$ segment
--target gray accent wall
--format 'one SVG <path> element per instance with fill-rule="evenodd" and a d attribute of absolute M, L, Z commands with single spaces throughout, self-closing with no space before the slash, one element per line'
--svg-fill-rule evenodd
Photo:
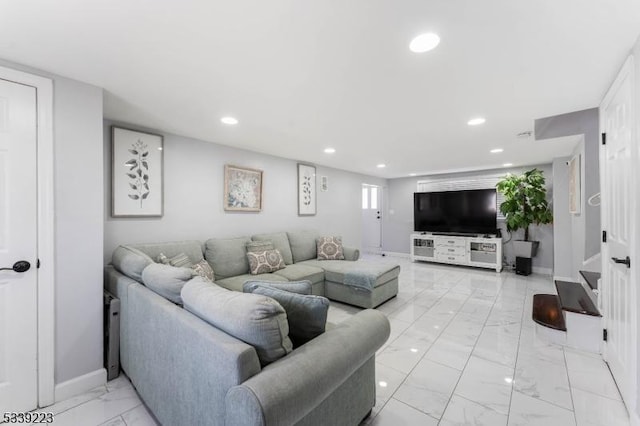
<path fill-rule="evenodd" d="M 413 194 L 417 189 L 418 181 L 451 179 L 452 180 L 460 179 L 481 178 L 498 174 L 521 173 L 536 167 L 542 170 L 545 176 L 550 200 L 553 195 L 553 174 L 551 164 L 520 168 L 498 169 L 472 172 L 444 174 L 395 179 L 390 179 L 388 183 L 386 211 L 383 227 L 384 232 L 383 239 L 384 244 L 383 248 L 385 252 L 409 253 L 410 249 L 409 243 L 411 235 L 414 231 L 413 208 Z M 530 230 L 530 238 L 541 242 L 537 256 L 532 261 L 533 267 L 549 270 L 553 270 L 553 242 L 554 228 L 550 225 L 543 226 L 532 226 Z M 499 221 L 498 225 L 502 230 L 504 244 L 503 255 L 508 263 L 513 263 L 516 259 L 503 221 Z M 519 240 L 524 236 L 520 232 L 513 237 Z"/>
<path fill-rule="evenodd" d="M 569 213 L 569 171 L 568 162 L 572 157 L 554 159 L 552 164 L 553 172 L 553 206 L 554 228 L 554 276 L 561 278 L 573 278 L 577 271 L 575 268 L 575 260 L 576 254 L 573 250 L 572 223 L 571 213 Z"/>
<path fill-rule="evenodd" d="M 54 88 L 54 155 L 55 259 L 41 258 L 41 262 L 55 262 L 55 385 L 103 368 L 102 311 L 103 278 L 102 274 L 103 230 L 103 196 L 102 89 L 80 82 L 1 60 L 0 65 L 52 79 Z"/>
<path fill-rule="evenodd" d="M 574 151 L 574 155 L 581 153 L 581 171 L 582 208 L 580 214 L 572 215 L 572 220 L 574 232 L 574 248 L 580 258 L 580 265 L 586 260 L 600 252 L 600 232 L 601 228 L 600 219 L 600 207 L 593 207 L 586 204 L 586 199 L 600 191 L 599 156 L 600 137 L 599 130 L 599 112 L 598 108 L 584 110 L 535 120 L 535 138 L 538 140 L 584 134 L 584 147 L 578 151 Z"/>
<path fill-rule="evenodd" d="M 286 159 L 175 135 L 164 133 L 164 216 L 160 218 L 111 218 L 111 137 L 110 128 L 113 122 L 106 120 L 104 124 L 104 191 L 105 195 L 104 216 L 104 262 L 109 263 L 114 249 L 120 244 L 195 239 L 203 241 L 213 237 L 230 237 L 297 229 L 316 229 L 326 235 L 342 235 L 345 245 L 360 247 L 362 238 L 361 187 L 363 183 L 386 186 L 386 180 L 325 167 L 316 166 L 318 188 L 317 201 L 317 214 L 313 216 L 297 216 L 297 162 Z M 259 212 L 226 212 L 223 208 L 224 164 L 229 164 L 263 170 L 263 210 Z M 328 191 L 322 192 L 319 187 L 319 176 L 328 176 Z M 123 127 L 163 134 L 157 130 L 141 128 L 125 123 L 117 123 Z M 319 146 L 318 155 L 323 155 Z"/>

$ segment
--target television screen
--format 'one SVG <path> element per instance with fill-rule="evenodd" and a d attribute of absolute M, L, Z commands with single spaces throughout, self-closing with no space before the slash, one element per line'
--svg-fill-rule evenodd
<path fill-rule="evenodd" d="M 473 190 L 414 193 L 414 225 L 415 231 L 425 232 L 460 233 L 495 233 L 497 228 L 496 219 L 497 215 L 496 202 L 496 189 L 491 189 Z"/>

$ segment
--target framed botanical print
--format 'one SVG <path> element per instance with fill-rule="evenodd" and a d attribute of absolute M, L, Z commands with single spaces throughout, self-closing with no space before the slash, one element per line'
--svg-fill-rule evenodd
<path fill-rule="evenodd" d="M 161 217 L 163 213 L 163 136 L 119 127 L 112 125 L 112 217 Z"/>
<path fill-rule="evenodd" d="M 308 216 L 316 214 L 316 168 L 313 166 L 299 163 L 297 166 L 298 168 L 298 216 Z"/>
<path fill-rule="evenodd" d="M 229 165 L 225 165 L 224 172 L 224 197 L 223 206 L 226 211 L 238 211 L 259 212 L 262 208 L 262 185 L 263 171 L 261 170 L 247 168 Z"/>

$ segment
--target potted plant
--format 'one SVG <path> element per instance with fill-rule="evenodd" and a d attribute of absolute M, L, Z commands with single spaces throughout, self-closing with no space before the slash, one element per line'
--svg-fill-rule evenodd
<path fill-rule="evenodd" d="M 545 179 L 542 170 L 535 168 L 520 175 L 508 174 L 499 181 L 496 186 L 497 190 L 504 195 L 504 201 L 500 206 L 500 211 L 505 217 L 506 227 L 509 232 L 514 232 L 520 229 L 524 229 L 524 240 L 514 240 L 514 249 L 517 257 L 531 258 L 535 256 L 539 243 L 538 241 L 529 241 L 529 225 L 552 224 L 553 216 L 546 197 L 547 193 L 545 185 Z"/>

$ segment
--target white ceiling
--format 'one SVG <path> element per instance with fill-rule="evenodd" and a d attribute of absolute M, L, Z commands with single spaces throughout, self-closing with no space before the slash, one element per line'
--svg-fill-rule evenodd
<path fill-rule="evenodd" d="M 508 162 L 517 165 L 539 164 L 569 153 L 575 141 L 541 141 L 517 139 L 516 133 L 533 129 L 533 119 L 597 106 L 640 32 L 640 2 L 636 0 L 520 0 L 406 0 L 402 1 L 346 0 L 236 0 L 232 1 L 192 0 L 22 0 L 0 2 L 0 58 L 28 65 L 105 88 L 105 117 L 213 142 L 383 177 L 496 167 Z M 421 55 L 410 52 L 407 45 L 414 36 L 430 31 L 438 33 L 442 41 L 436 50 Z M 218 120 L 228 114 L 241 120 L 237 127 L 227 127 Z M 473 116 L 486 116 L 485 125 L 471 128 L 465 124 Z M 333 156 L 322 153 L 328 145 L 338 150 Z M 503 147 L 503 154 L 489 154 L 490 148 Z M 387 163 L 387 169 L 376 169 L 377 163 Z"/>

